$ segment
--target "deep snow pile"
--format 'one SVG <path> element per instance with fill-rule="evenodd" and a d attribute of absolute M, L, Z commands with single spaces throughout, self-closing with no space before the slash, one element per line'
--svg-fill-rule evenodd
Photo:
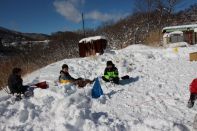
<path fill-rule="evenodd" d="M 45 90 L 38 89 L 34 90 L 35 96 L 29 99 L 24 99 L 19 102 L 12 103 L 11 98 L 2 92 L 1 91 L 0 104 L 0 130 L 3 131 L 15 130 L 26 131 L 48 131 L 52 130 L 61 131 L 65 130 L 76 131 L 126 131 L 149 131 L 156 130 L 169 131 L 174 130 L 183 131 L 192 130 L 194 118 L 197 112 L 197 105 L 195 105 L 193 109 L 188 109 L 186 106 L 189 96 L 188 86 L 192 79 L 197 77 L 197 62 L 190 62 L 188 54 L 189 53 L 197 50 L 196 46 L 184 48 L 180 48 L 177 55 L 172 48 L 164 49 L 156 49 L 140 45 L 134 45 L 119 51 L 109 51 L 102 56 L 79 59 L 68 59 L 52 64 L 29 75 L 24 78 L 24 83 L 32 83 L 45 80 L 49 83 L 50 87 L 49 89 Z M 79 89 L 74 93 L 66 96 L 63 89 L 57 87 L 54 82 L 58 77 L 61 65 L 65 63 L 69 65 L 71 74 L 75 77 L 82 77 L 92 79 L 98 76 L 102 76 L 105 66 L 106 60 L 112 60 L 118 68 L 121 76 L 128 74 L 132 79 L 125 81 L 121 81 L 121 84 L 117 86 L 110 83 L 105 83 L 100 79 L 101 85 L 105 95 L 99 99 L 91 99 L 90 92 L 92 85 L 88 85 L 83 89 Z"/>

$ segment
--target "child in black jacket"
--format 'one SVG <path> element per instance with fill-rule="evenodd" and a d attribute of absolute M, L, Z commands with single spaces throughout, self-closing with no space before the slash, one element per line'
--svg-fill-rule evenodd
<path fill-rule="evenodd" d="M 18 94 L 23 94 L 27 91 L 28 87 L 29 86 L 23 86 L 23 81 L 21 77 L 22 73 L 22 69 L 18 68 L 14 68 L 12 71 L 12 74 L 9 76 L 8 81 L 8 86 L 10 90 L 11 94 L 17 93 Z"/>

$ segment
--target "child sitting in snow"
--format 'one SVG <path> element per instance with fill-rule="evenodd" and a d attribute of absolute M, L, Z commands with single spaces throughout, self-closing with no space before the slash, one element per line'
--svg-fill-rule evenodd
<path fill-rule="evenodd" d="M 89 84 L 93 83 L 94 79 L 93 81 L 86 79 L 84 79 L 80 78 L 76 79 L 71 76 L 68 71 L 69 68 L 67 64 L 63 64 L 62 66 L 62 70 L 60 71 L 59 82 L 62 84 L 71 84 L 71 83 L 79 86 L 80 87 L 84 87 L 86 84 L 91 83 Z"/>
<path fill-rule="evenodd" d="M 102 76 L 102 79 L 106 82 L 112 82 L 116 84 L 119 84 L 119 75 L 118 70 L 115 66 L 112 61 L 107 61 L 107 67 L 106 67 L 104 72 L 104 76 Z"/>
<path fill-rule="evenodd" d="M 192 108 L 196 99 L 197 99 L 197 79 L 194 79 L 190 85 L 190 97 L 188 103 L 187 107 L 188 105 L 188 108 Z"/>
<path fill-rule="evenodd" d="M 71 76 L 68 71 L 69 67 L 68 69 L 68 65 L 64 64 L 62 66 L 62 70 L 60 71 L 59 82 L 63 84 L 72 83 L 76 82 L 78 80 L 80 79 L 76 79 Z"/>
<path fill-rule="evenodd" d="M 30 87 L 29 86 L 25 86 L 23 85 L 23 81 L 21 77 L 22 73 L 22 69 L 18 68 L 15 68 L 12 70 L 12 74 L 9 76 L 8 81 L 8 87 L 10 90 L 11 94 L 17 94 L 17 97 L 20 98 L 21 98 L 20 94 L 25 94 L 26 96 L 33 95 L 32 92 L 29 91 Z"/>

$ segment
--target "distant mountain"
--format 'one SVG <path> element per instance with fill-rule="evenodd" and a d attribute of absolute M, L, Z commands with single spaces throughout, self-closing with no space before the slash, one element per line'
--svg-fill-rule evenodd
<path fill-rule="evenodd" d="M 16 31 L 10 30 L 3 27 L 0 27 L 0 31 L 8 32 L 17 33 Z"/>
<path fill-rule="evenodd" d="M 0 27 L 0 38 L 2 41 L 3 42 L 9 43 L 14 42 L 29 41 L 39 41 L 49 39 L 50 36 L 45 34 L 33 33 L 23 33 L 16 31 L 4 28 L 5 27 Z"/>
<path fill-rule="evenodd" d="M 45 40 L 50 38 L 50 35 L 48 35 L 40 33 L 21 33 L 25 36 L 36 40 Z"/>

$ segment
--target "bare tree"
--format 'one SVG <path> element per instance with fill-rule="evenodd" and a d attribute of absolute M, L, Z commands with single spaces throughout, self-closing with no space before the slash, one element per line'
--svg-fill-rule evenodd
<path fill-rule="evenodd" d="M 184 0 L 167 0 L 167 7 L 169 15 L 173 15 L 171 14 L 174 12 L 175 8 L 175 6 L 183 1 Z"/>
<path fill-rule="evenodd" d="M 174 12 L 177 5 L 184 1 L 188 1 L 186 0 L 163 0 L 163 2 L 165 6 L 165 8 L 167 12 L 167 23 L 172 16 Z"/>
<path fill-rule="evenodd" d="M 159 22 L 159 24 L 161 24 L 162 19 L 164 12 L 166 9 L 165 4 L 164 6 L 163 0 L 156 0 L 156 10 L 158 14 Z"/>
<path fill-rule="evenodd" d="M 3 49 L 3 45 L 1 37 L 0 40 L 0 50 Z"/>
<path fill-rule="evenodd" d="M 156 1 L 158 0 L 142 0 L 138 1 L 140 0 L 135 0 L 134 3 L 135 6 L 134 9 L 135 12 L 141 12 L 146 13 L 147 17 L 146 19 L 147 21 L 147 32 L 149 32 L 150 26 L 150 15 L 153 10 L 155 10 Z"/>

